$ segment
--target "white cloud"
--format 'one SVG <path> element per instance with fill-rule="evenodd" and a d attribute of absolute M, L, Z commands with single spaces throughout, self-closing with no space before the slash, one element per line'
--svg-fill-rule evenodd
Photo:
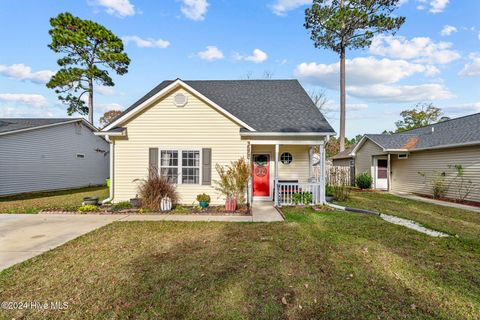
<path fill-rule="evenodd" d="M 428 8 L 430 13 L 434 13 L 434 14 L 443 12 L 448 4 L 450 0 L 418 0 L 416 1 L 420 3 L 417 7 L 418 10 L 424 10 Z"/>
<path fill-rule="evenodd" d="M 435 42 L 431 39 L 427 37 L 416 37 L 409 40 L 404 37 L 385 36 L 381 35 L 374 38 L 370 47 L 370 52 L 375 55 L 384 56 L 397 59 L 413 59 L 417 62 L 421 62 L 435 64 L 447 64 L 461 57 L 458 52 L 451 49 L 453 43 L 445 42 Z"/>
<path fill-rule="evenodd" d="M 170 44 L 170 42 L 166 40 L 160 39 L 156 39 L 150 38 L 144 39 L 138 36 L 134 35 L 129 35 L 131 36 L 123 36 L 122 39 L 126 44 L 130 43 L 134 43 L 137 47 L 144 48 L 167 48 Z"/>
<path fill-rule="evenodd" d="M 220 49 L 215 46 L 207 46 L 205 50 L 197 53 L 198 57 L 204 60 L 210 61 L 219 60 L 224 58 L 224 54 L 223 53 Z"/>
<path fill-rule="evenodd" d="M 30 67 L 23 64 L 14 64 L 9 66 L 4 65 L 0 65 L 0 74 L 5 76 L 19 80 L 25 81 L 29 81 L 40 84 L 46 84 L 55 73 L 56 72 L 49 70 L 43 70 L 35 72 L 32 72 L 32 69 Z"/>
<path fill-rule="evenodd" d="M 458 31 L 456 27 L 449 25 L 445 25 L 441 31 L 440 34 L 443 36 L 448 36 Z"/>
<path fill-rule="evenodd" d="M 108 14 L 122 17 L 131 16 L 135 15 L 135 9 L 133 4 L 131 4 L 129 0 L 94 0 L 89 3 L 94 5 L 103 7 Z"/>
<path fill-rule="evenodd" d="M 351 86 L 347 88 L 347 93 L 354 97 L 367 99 L 371 101 L 389 103 L 412 102 L 451 99 L 455 97 L 447 88 L 440 84 L 401 85 L 392 85 L 376 84 L 378 85 L 362 86 Z"/>
<path fill-rule="evenodd" d="M 373 57 L 358 57 L 360 58 L 348 59 L 346 61 L 347 85 L 357 86 L 387 83 L 395 83 L 406 77 L 416 74 L 423 74 L 427 76 L 433 76 L 439 72 L 437 68 L 421 64 L 416 64 L 403 60 L 377 59 Z M 338 88 L 339 78 L 339 63 L 327 64 L 319 64 L 312 62 L 310 63 L 302 63 L 298 65 L 295 71 L 296 76 L 313 84 L 319 85 L 334 89 Z"/>
<path fill-rule="evenodd" d="M 7 93 L 0 93 L 0 101 L 17 105 L 17 104 L 24 105 L 28 105 L 36 107 L 44 107 L 48 105 L 48 103 L 45 97 L 41 95 L 37 94 L 27 94 Z"/>
<path fill-rule="evenodd" d="M 340 110 L 339 104 L 337 101 L 331 100 L 327 100 L 324 105 L 322 109 L 322 111 L 331 112 L 339 112 Z M 362 103 L 356 103 L 350 104 L 352 103 L 347 103 L 347 111 L 351 111 L 353 112 L 358 111 L 362 111 L 368 109 L 368 104 Z"/>
<path fill-rule="evenodd" d="M 449 113 L 458 114 L 467 114 L 476 113 L 480 112 L 480 102 L 476 102 L 478 103 L 467 103 L 454 105 L 450 105 L 442 108 L 445 112 Z"/>
<path fill-rule="evenodd" d="M 252 53 L 252 55 L 246 56 L 239 54 L 240 53 L 235 53 L 233 57 L 236 60 L 241 60 L 250 61 L 256 63 L 260 63 L 265 61 L 269 58 L 268 57 L 267 53 L 259 49 L 254 49 Z"/>
<path fill-rule="evenodd" d="M 205 19 L 205 17 L 209 3 L 205 0 L 182 0 L 183 3 L 181 7 L 181 12 L 189 19 L 196 21 L 200 21 Z"/>
<path fill-rule="evenodd" d="M 469 55 L 470 61 L 469 63 L 465 64 L 464 68 L 459 72 L 459 76 L 465 77 L 469 77 L 480 76 L 480 54 L 476 53 L 473 53 Z"/>
<path fill-rule="evenodd" d="M 94 88 L 95 92 L 105 96 L 110 96 L 115 95 L 115 91 L 113 87 L 107 86 L 98 86 Z"/>
<path fill-rule="evenodd" d="M 277 0 L 270 6 L 271 8 L 273 13 L 277 15 L 281 16 L 285 15 L 287 11 L 290 11 L 302 6 L 311 4 L 313 0 Z"/>
<path fill-rule="evenodd" d="M 114 110 L 118 110 L 122 111 L 124 108 L 123 106 L 117 103 L 109 103 L 107 104 L 97 104 L 95 107 L 95 108 L 97 112 L 102 114 L 108 111 Z"/>

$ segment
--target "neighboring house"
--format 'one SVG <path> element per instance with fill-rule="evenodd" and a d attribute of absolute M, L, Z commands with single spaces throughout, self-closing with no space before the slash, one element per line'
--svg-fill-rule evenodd
<path fill-rule="evenodd" d="M 355 158 L 352 154 L 355 145 L 349 145 L 345 150 L 340 152 L 332 157 L 328 158 L 329 163 L 327 163 L 327 183 L 333 184 L 344 183 L 354 186 L 355 182 Z"/>
<path fill-rule="evenodd" d="M 354 150 L 355 145 L 350 145 L 343 151 L 342 151 L 331 157 L 329 159 L 332 163 L 333 166 L 348 167 L 354 167 L 355 160 L 353 155 L 352 154 L 353 148 Z"/>
<path fill-rule="evenodd" d="M 98 130 L 83 119 L 40 119 L 0 118 L 0 195 L 6 195 L 29 192 L 65 189 L 105 184 L 105 180 L 109 173 L 109 144 L 101 137 L 97 137 L 92 133 Z"/>
<path fill-rule="evenodd" d="M 371 174 L 374 182 L 373 187 L 377 189 L 432 195 L 432 190 L 430 182 L 433 175 L 445 172 L 450 182 L 455 175 L 455 171 L 451 166 L 460 165 L 464 168 L 465 178 L 472 181 L 475 187 L 467 199 L 471 201 L 480 201 L 480 113 L 449 120 L 435 124 L 394 134 L 366 134 L 352 151 L 355 161 L 356 173 L 367 172 Z M 454 183 L 450 187 L 446 197 L 457 198 L 458 184 Z"/>
<path fill-rule="evenodd" d="M 285 190 L 313 191 L 315 203 L 324 202 L 324 176 L 318 181 L 313 181 L 313 146 L 319 146 L 324 169 L 324 142 L 334 131 L 297 80 L 182 81 L 178 79 L 173 81 L 164 81 L 127 109 L 98 134 L 103 135 L 111 142 L 111 198 L 113 202 L 125 201 L 137 195 L 138 184 L 132 180 L 147 177 L 149 167 L 153 167 L 175 184 L 182 204 L 193 204 L 197 194 L 205 192 L 211 196 L 213 204 L 221 204 L 225 201 L 214 188 L 219 177 L 215 169 L 216 164 L 227 165 L 242 157 L 252 163 L 252 176 L 247 198 L 272 200 L 276 198 L 278 206 L 289 202 Z"/>

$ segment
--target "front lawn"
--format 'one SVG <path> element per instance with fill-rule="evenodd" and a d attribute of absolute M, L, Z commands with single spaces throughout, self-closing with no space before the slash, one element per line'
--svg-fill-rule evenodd
<path fill-rule="evenodd" d="M 457 235 L 466 240 L 472 241 L 476 243 L 480 246 L 480 213 L 471 211 L 436 205 L 429 203 L 402 198 L 388 193 L 356 192 L 351 192 L 351 200 L 339 203 L 339 204 L 352 207 L 373 210 L 382 213 L 389 214 L 416 221 L 427 227 L 453 235 Z"/>
<path fill-rule="evenodd" d="M 462 237 L 433 238 L 409 229 L 388 223 L 376 217 L 342 212 L 315 212 L 311 209 L 285 208 L 287 221 L 283 223 L 194 223 L 172 222 L 117 222 L 95 231 L 44 254 L 0 273 L 0 298 L 4 301 L 53 301 L 68 302 L 68 309 L 61 311 L 20 310 L 4 312 L 4 317 L 37 319 L 50 318 L 89 319 L 97 318 L 168 319 L 418 319 L 480 319 L 480 247 Z"/>
<path fill-rule="evenodd" d="M 81 205 L 83 198 L 88 196 L 97 197 L 101 200 L 108 197 L 109 189 L 105 186 L 99 186 L 93 187 L 75 189 L 58 191 L 47 192 L 29 193 L 11 196 L 0 197 L 0 213 L 38 213 L 40 210 L 50 208 L 66 208 L 74 210 Z"/>

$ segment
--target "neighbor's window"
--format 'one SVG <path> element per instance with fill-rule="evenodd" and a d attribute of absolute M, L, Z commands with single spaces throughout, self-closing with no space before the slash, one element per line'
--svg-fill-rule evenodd
<path fill-rule="evenodd" d="M 408 158 L 408 154 L 406 153 L 402 154 L 398 154 L 398 159 L 407 159 Z"/>
<path fill-rule="evenodd" d="M 85 154 L 77 153 L 76 156 L 77 159 L 84 159 L 85 158 Z"/>
<path fill-rule="evenodd" d="M 182 184 L 199 184 L 200 167 L 200 151 L 182 151 Z"/>
<path fill-rule="evenodd" d="M 283 152 L 280 157 L 280 161 L 285 165 L 286 165 L 290 164 L 293 160 L 293 158 L 292 154 L 288 152 Z"/>
<path fill-rule="evenodd" d="M 160 175 L 166 179 L 171 183 L 178 183 L 178 168 L 179 162 L 178 155 L 178 151 L 172 150 L 162 150 L 160 156 Z"/>

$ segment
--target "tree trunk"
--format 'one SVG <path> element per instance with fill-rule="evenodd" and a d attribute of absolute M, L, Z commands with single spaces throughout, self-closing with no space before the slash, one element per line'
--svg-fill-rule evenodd
<path fill-rule="evenodd" d="M 93 113 L 93 80 L 91 79 L 89 79 L 89 86 L 88 105 L 88 120 L 92 125 L 94 124 Z"/>
<path fill-rule="evenodd" d="M 340 55 L 340 125 L 339 142 L 339 146 L 340 152 L 345 150 L 345 133 L 346 111 L 346 82 L 345 59 L 345 48 L 343 48 Z"/>

